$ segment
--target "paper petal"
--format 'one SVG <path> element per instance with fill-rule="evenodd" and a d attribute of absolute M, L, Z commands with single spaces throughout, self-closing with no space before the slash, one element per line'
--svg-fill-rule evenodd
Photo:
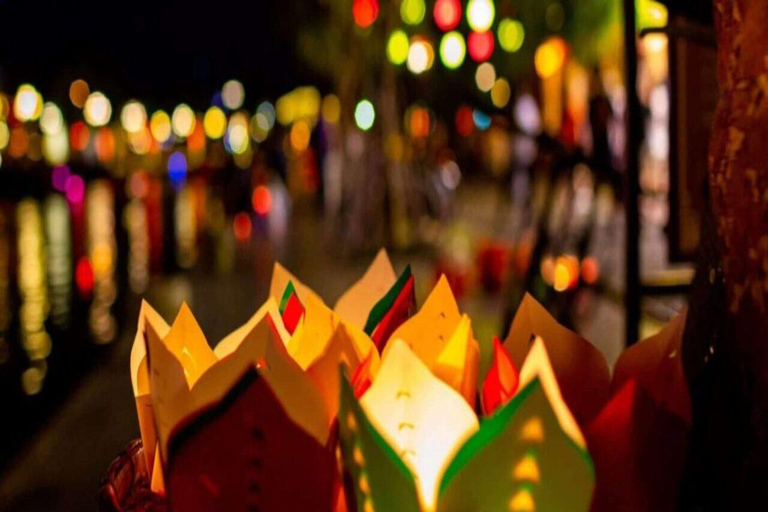
<path fill-rule="evenodd" d="M 270 287 L 269 296 L 273 298 L 278 304 L 281 299 L 283 294 L 289 282 L 292 282 L 301 302 L 306 305 L 308 297 L 312 296 L 317 299 L 322 300 L 311 289 L 302 283 L 284 267 L 280 263 L 276 262 L 274 264 Z"/>
<path fill-rule="evenodd" d="M 363 276 L 341 296 L 334 307 L 334 311 L 346 321 L 363 330 L 366 321 L 371 310 L 380 298 L 395 284 L 397 278 L 385 249 L 381 249 Z"/>
<path fill-rule="evenodd" d="M 678 493 L 684 472 L 687 455 L 688 437 L 688 426 L 679 416 L 659 406 L 651 396 L 633 380 L 629 380 L 612 398 L 588 430 L 587 434 L 596 472 L 596 489 L 591 512 L 610 512 L 617 510 L 632 512 L 641 512 L 652 510 L 662 512 L 672 512 L 678 509 Z"/>
<path fill-rule="evenodd" d="M 390 349 L 372 386 L 361 400 L 361 404 L 370 419 L 377 429 L 411 469 L 416 476 L 417 485 L 425 508 L 429 510 L 434 509 L 439 478 L 462 442 L 478 428 L 477 418 L 474 412 L 457 392 L 434 376 L 402 340 L 397 339 L 390 343 Z"/>
<path fill-rule="evenodd" d="M 217 360 L 192 312 L 186 303 L 182 303 L 181 307 L 174 322 L 166 336 L 162 338 L 162 342 L 181 364 L 189 386 L 191 387 L 204 372 L 217 361 Z"/>
<path fill-rule="evenodd" d="M 281 319 L 276 302 L 270 297 L 246 323 L 220 341 L 215 347 L 214 352 L 218 359 L 221 359 L 235 351 L 246 337 L 255 327 L 264 318 L 268 315 L 274 324 L 280 338 L 284 344 L 287 344 L 290 337 Z"/>
<path fill-rule="evenodd" d="M 382 512 L 420 512 L 420 505 L 415 482 L 411 471 L 400 458 L 393 447 L 386 441 L 372 424 L 361 406 L 355 398 L 350 385 L 345 377 L 341 377 L 341 392 L 339 418 L 340 448 L 343 460 L 344 484 L 348 512 L 370 512 L 371 509 Z"/>
<path fill-rule="evenodd" d="M 309 296 L 305 303 L 305 315 L 288 343 L 288 351 L 301 368 L 306 369 L 323 353 L 338 323 L 337 317 L 321 300 L 313 296 Z"/>
<path fill-rule="evenodd" d="M 493 338 L 493 357 L 491 366 L 484 380 L 482 390 L 481 398 L 481 403 L 483 411 L 486 416 L 490 416 L 501 406 L 508 402 L 514 395 L 518 388 L 519 382 L 519 377 L 518 372 L 510 356 L 497 337 Z"/>
<path fill-rule="evenodd" d="M 691 419 L 691 402 L 682 362 L 682 339 L 687 315 L 685 311 L 675 316 L 658 334 L 639 342 L 625 350 L 619 358 L 615 366 L 611 386 L 614 393 L 624 386 L 629 380 L 636 380 L 639 386 L 643 388 L 657 404 L 675 414 L 690 425 Z"/>
<path fill-rule="evenodd" d="M 416 312 L 416 306 L 414 288 L 415 284 L 414 277 L 411 275 L 402 288 L 389 309 L 383 317 L 375 327 L 371 337 L 380 352 L 384 350 L 387 341 L 391 338 L 392 334 Z"/>
<path fill-rule="evenodd" d="M 311 510 L 331 512 L 335 506 L 337 470 L 333 451 L 321 445 L 292 420 L 269 384 L 255 369 L 250 368 L 220 401 L 201 411 L 174 434 L 169 451 L 167 493 L 170 509 L 188 512 L 210 512 L 226 510 L 282 510 L 292 512 Z"/>
<path fill-rule="evenodd" d="M 553 317 L 530 295 L 526 294 L 516 314 L 504 345 L 517 366 L 521 367 L 531 346 L 531 342 L 534 336 L 543 337 L 562 394 L 568 406 L 582 427 L 588 426 L 609 398 L 610 378 L 608 366 L 602 354 L 588 341 L 557 323 Z"/>
<path fill-rule="evenodd" d="M 552 407 L 542 380 L 534 378 L 508 403 L 481 425 L 480 430 L 464 444 L 446 471 L 441 483 L 438 508 L 438 512 L 455 512 L 487 510 L 554 512 L 565 511 L 588 512 L 594 484 L 594 475 L 591 461 L 584 447 L 573 443 L 571 438 L 560 427 L 560 422 Z"/>

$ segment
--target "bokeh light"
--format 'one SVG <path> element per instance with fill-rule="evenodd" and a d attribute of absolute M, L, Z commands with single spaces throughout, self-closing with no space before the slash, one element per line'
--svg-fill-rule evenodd
<path fill-rule="evenodd" d="M 490 63 L 484 63 L 479 65 L 475 74 L 475 79 L 478 89 L 484 92 L 489 92 L 492 88 L 496 80 L 496 74 L 495 67 Z"/>
<path fill-rule="evenodd" d="M 188 137 L 194 130 L 196 122 L 194 111 L 186 104 L 182 103 L 175 108 L 172 115 L 172 129 L 175 135 L 182 138 Z"/>
<path fill-rule="evenodd" d="M 298 120 L 293 125 L 290 132 L 290 140 L 291 146 L 295 152 L 299 153 L 305 151 L 309 145 L 311 134 L 311 130 L 309 124 L 306 120 Z"/>
<path fill-rule="evenodd" d="M 495 44 L 492 32 L 487 31 L 485 32 L 471 32 L 468 38 L 468 50 L 471 57 L 475 62 L 483 62 L 489 60 L 493 53 Z"/>
<path fill-rule="evenodd" d="M 529 135 L 538 135 L 541 129 L 541 115 L 535 99 L 529 92 L 518 97 L 514 109 L 514 119 L 518 127 L 524 132 Z"/>
<path fill-rule="evenodd" d="M 70 100 L 75 107 L 82 109 L 84 106 L 87 99 L 90 94 L 90 88 L 86 81 L 81 79 L 77 79 L 72 82 L 69 89 L 69 96 Z"/>
<path fill-rule="evenodd" d="M 457 133 L 461 136 L 466 137 L 472 134 L 474 130 L 473 110 L 467 105 L 463 105 L 456 111 L 455 122 Z"/>
<path fill-rule="evenodd" d="M 525 32 L 523 24 L 520 21 L 509 18 L 505 18 L 500 21 L 498 29 L 498 37 L 500 46 L 504 51 L 512 53 L 517 52 L 523 45 L 525 37 Z"/>
<path fill-rule="evenodd" d="M 169 115 L 164 110 L 158 110 L 152 114 L 150 121 L 150 130 L 152 135 L 156 141 L 162 144 L 166 142 L 170 139 L 172 133 L 171 120 Z"/>
<path fill-rule="evenodd" d="M 441 31 L 450 31 L 457 27 L 460 21 L 462 9 L 461 4 L 459 0 L 436 0 L 433 10 L 433 14 L 436 24 Z"/>
<path fill-rule="evenodd" d="M 248 129 L 249 121 L 244 113 L 239 112 L 230 117 L 226 135 L 226 142 L 233 155 L 242 155 L 248 150 L 249 144 L 249 136 Z"/>
<path fill-rule="evenodd" d="M 8 145 L 10 138 L 10 131 L 6 122 L 4 121 L 0 121 L 0 150 L 4 150 Z"/>
<path fill-rule="evenodd" d="M 94 127 L 98 127 L 106 125 L 110 121 L 112 113 L 112 108 L 110 100 L 102 93 L 97 91 L 92 93 L 91 93 L 85 103 L 83 111 L 84 117 L 87 123 Z"/>
<path fill-rule="evenodd" d="M 374 123 L 376 114 L 373 104 L 369 100 L 365 99 L 357 103 L 354 115 L 356 124 L 361 130 L 366 131 L 372 127 Z"/>
<path fill-rule="evenodd" d="M 218 106 L 213 106 L 209 108 L 205 114 L 203 122 L 205 133 L 207 137 L 213 140 L 217 140 L 223 137 L 226 131 L 227 123 L 226 115 L 224 113 Z"/>
<path fill-rule="evenodd" d="M 563 68 L 567 54 L 567 47 L 565 41 L 559 37 L 553 37 L 548 39 L 538 47 L 535 53 L 535 67 L 538 75 L 543 79 L 550 78 Z"/>
<path fill-rule="evenodd" d="M 147 120 L 147 113 L 145 107 L 140 102 L 133 100 L 125 104 L 122 109 L 120 118 L 123 129 L 127 132 L 132 134 L 140 132 L 145 127 Z"/>
<path fill-rule="evenodd" d="M 483 131 L 487 129 L 491 126 L 492 120 L 490 116 L 483 112 L 475 108 L 472 115 L 475 126 L 478 130 Z"/>
<path fill-rule="evenodd" d="M 400 10 L 401 17 L 404 23 L 411 25 L 419 25 L 424 19 L 426 11 L 426 6 L 424 0 L 402 0 Z"/>
<path fill-rule="evenodd" d="M 38 119 L 42 113 L 43 107 L 43 99 L 39 92 L 30 84 L 22 84 L 17 90 L 13 104 L 13 109 L 14 115 L 18 120 L 23 122 L 30 121 L 34 121 Z"/>
<path fill-rule="evenodd" d="M 389 37 L 387 45 L 387 56 L 390 62 L 395 65 L 401 65 L 405 63 L 408 57 L 409 49 L 410 45 L 408 37 L 403 30 L 395 30 Z"/>
<path fill-rule="evenodd" d="M 466 45 L 463 37 L 458 31 L 453 31 L 445 34 L 442 38 L 440 45 L 440 56 L 442 61 L 446 68 L 451 69 L 456 69 L 461 66 L 464 61 L 466 53 Z"/>
<path fill-rule="evenodd" d="M 500 108 L 504 108 L 509 102 L 511 95 L 511 90 L 509 82 L 505 78 L 501 78 L 496 80 L 491 89 L 491 98 L 495 107 Z"/>
<path fill-rule="evenodd" d="M 321 114 L 326 123 L 334 124 L 338 123 L 341 115 L 341 104 L 337 95 L 330 94 L 324 97 L 321 108 Z"/>
<path fill-rule="evenodd" d="M 467 6 L 467 20 L 471 29 L 477 32 L 484 32 L 489 30 L 493 23 L 495 15 L 495 7 L 492 0 L 470 0 Z"/>
<path fill-rule="evenodd" d="M 264 185 L 259 185 L 254 190 L 252 196 L 252 205 L 255 213 L 261 216 L 266 216 L 271 211 L 272 205 L 272 200 L 271 193 L 268 187 Z"/>
<path fill-rule="evenodd" d="M 44 105 L 41 117 L 39 122 L 41 131 L 45 134 L 51 136 L 56 135 L 61 132 L 64 126 L 64 121 L 62 113 L 58 106 L 51 102 L 46 102 Z"/>
<path fill-rule="evenodd" d="M 187 162 L 186 158 L 182 152 L 177 151 L 169 155 L 167 166 L 169 179 L 173 187 L 179 190 L 186 180 L 187 170 Z"/>
<path fill-rule="evenodd" d="M 264 119 L 265 125 L 261 127 L 267 131 L 272 129 L 275 123 L 276 117 L 276 112 L 274 106 L 268 101 L 263 101 L 257 108 L 257 115 L 260 116 L 259 119 Z"/>
<path fill-rule="evenodd" d="M 426 40 L 417 36 L 411 42 L 408 54 L 407 62 L 407 66 L 410 71 L 415 74 L 420 74 L 431 68 L 434 61 L 434 51 L 431 44 Z"/>
<path fill-rule="evenodd" d="M 243 105 L 245 97 L 245 93 L 243 84 L 237 80 L 228 80 L 223 86 L 221 93 L 223 105 L 230 110 L 234 110 L 238 109 Z"/>
<path fill-rule="evenodd" d="M 236 240 L 242 243 L 246 241 L 251 237 L 252 229 L 252 222 L 250 216 L 244 212 L 240 212 L 235 215 L 233 222 L 233 230 Z"/>
<path fill-rule="evenodd" d="M 352 7 L 352 11 L 354 20 L 357 25 L 362 28 L 366 28 L 373 24 L 377 18 L 379 13 L 379 4 L 378 0 L 353 0 Z"/>

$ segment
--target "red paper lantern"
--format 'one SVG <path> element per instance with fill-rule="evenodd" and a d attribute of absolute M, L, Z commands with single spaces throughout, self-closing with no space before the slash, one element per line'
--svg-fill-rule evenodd
<path fill-rule="evenodd" d="M 488 60 L 493 54 L 495 42 L 492 31 L 487 31 L 485 32 L 471 32 L 468 38 L 468 51 L 471 58 L 476 62 L 483 62 Z"/>
<path fill-rule="evenodd" d="M 373 24 L 377 18 L 379 13 L 379 4 L 378 0 L 354 0 L 352 10 L 355 23 L 362 28 L 366 28 Z"/>
<path fill-rule="evenodd" d="M 437 0 L 435 3 L 433 13 L 436 25 L 443 31 L 448 31 L 457 27 L 460 21 L 461 17 L 462 8 L 459 0 Z"/>

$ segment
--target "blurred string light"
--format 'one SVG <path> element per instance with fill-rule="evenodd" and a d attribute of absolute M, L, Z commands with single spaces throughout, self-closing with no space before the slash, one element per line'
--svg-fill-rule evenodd
<path fill-rule="evenodd" d="M 226 142 L 231 153 L 235 155 L 243 155 L 247 150 L 249 146 L 248 121 L 247 117 L 242 112 L 238 112 L 231 117 L 228 125 L 226 137 Z"/>
<path fill-rule="evenodd" d="M 6 121 L 8 117 L 10 111 L 10 107 L 8 99 L 6 95 L 0 92 L 0 121 Z"/>
<path fill-rule="evenodd" d="M 431 127 L 431 116 L 428 109 L 419 105 L 413 105 L 406 110 L 404 121 L 406 130 L 413 138 L 425 138 L 429 135 Z"/>
<path fill-rule="evenodd" d="M 51 102 L 46 102 L 43 107 L 42 114 L 39 121 L 41 131 L 46 135 L 52 136 L 61 132 L 64 127 L 64 121 L 62 113 L 58 106 Z"/>
<path fill-rule="evenodd" d="M 525 133 L 532 136 L 538 135 L 541 129 L 541 117 L 539 109 L 535 99 L 530 93 L 526 93 L 519 96 L 515 103 L 514 112 L 514 120 L 518 127 Z"/>
<path fill-rule="evenodd" d="M 243 105 L 245 97 L 245 93 L 243 84 L 237 80 L 228 80 L 223 86 L 221 93 L 222 101 L 225 107 L 230 110 L 237 110 Z"/>
<path fill-rule="evenodd" d="M 447 69 L 456 69 L 461 66 L 464 61 L 466 53 L 466 45 L 463 37 L 458 31 L 453 31 L 445 34 L 442 38 L 439 48 L 441 60 Z"/>
<path fill-rule="evenodd" d="M 106 125 L 110 121 L 112 113 L 112 108 L 110 100 L 102 93 L 97 91 L 92 93 L 91 93 L 85 103 L 83 111 L 86 122 L 93 127 L 100 127 Z"/>
<path fill-rule="evenodd" d="M 116 285 L 114 277 L 117 258 L 117 246 L 115 236 L 115 214 L 114 194 L 111 184 L 105 179 L 95 180 L 90 184 L 87 196 L 88 242 L 89 256 L 93 274 L 93 300 L 90 307 L 89 318 L 89 324 L 96 343 L 108 343 L 114 339 L 117 326 L 116 321 L 111 311 L 112 306 L 116 298 Z"/>
<path fill-rule="evenodd" d="M 467 5 L 467 20 L 471 29 L 477 32 L 484 32 L 489 30 L 493 23 L 495 15 L 495 7 L 492 0 L 470 0 Z"/>
<path fill-rule="evenodd" d="M 194 130 L 196 122 L 194 111 L 186 104 L 182 103 L 175 108 L 172 115 L 172 129 L 175 135 L 182 138 L 188 137 Z"/>
<path fill-rule="evenodd" d="M 269 101 L 265 101 L 260 103 L 258 107 L 256 112 L 260 119 L 263 119 L 266 124 L 262 127 L 268 131 L 272 129 L 275 123 L 276 119 L 276 114 L 275 107 Z"/>
<path fill-rule="evenodd" d="M 483 92 L 489 92 L 492 88 L 496 80 L 496 74 L 495 67 L 490 63 L 483 63 L 478 66 L 475 75 L 476 84 L 479 90 Z"/>
<path fill-rule="evenodd" d="M 121 125 L 125 131 L 132 134 L 140 132 L 145 127 L 147 120 L 147 113 L 145 107 L 139 102 L 135 100 L 131 100 L 123 106 L 121 113 Z"/>
<path fill-rule="evenodd" d="M 162 144 L 166 142 L 170 139 L 172 133 L 171 120 L 168 114 L 162 110 L 158 110 L 152 114 L 150 121 L 150 130 L 153 137 L 158 143 Z"/>
<path fill-rule="evenodd" d="M 387 45 L 387 56 L 390 62 L 395 65 L 401 65 L 405 63 L 408 57 L 409 49 L 410 45 L 408 37 L 403 30 L 395 30 L 389 37 Z"/>
<path fill-rule="evenodd" d="M 114 134 L 111 128 L 105 126 L 99 129 L 96 133 L 94 141 L 94 148 L 98 159 L 100 163 L 105 164 L 112 160 L 115 154 L 116 144 Z"/>
<path fill-rule="evenodd" d="M 379 4 L 378 0 L 353 0 L 352 7 L 352 12 L 355 23 L 362 28 L 366 28 L 372 25 L 378 17 L 379 11 Z"/>
<path fill-rule="evenodd" d="M 250 239 L 252 231 L 252 222 L 250 216 L 244 212 L 238 212 L 233 219 L 233 230 L 235 237 L 238 242 L 243 243 Z"/>
<path fill-rule="evenodd" d="M 472 116 L 476 129 L 483 131 L 489 128 L 492 120 L 490 116 L 479 110 L 475 109 L 473 112 Z"/>
<path fill-rule="evenodd" d="M 493 34 L 489 30 L 484 32 L 471 32 L 468 38 L 468 50 L 471 58 L 476 62 L 483 62 L 489 60 L 493 53 L 495 44 Z"/>
<path fill-rule="evenodd" d="M 70 100 L 75 107 L 82 109 L 84 106 L 87 99 L 90 94 L 90 88 L 86 81 L 81 79 L 77 79 L 70 84 L 69 93 Z"/>
<path fill-rule="evenodd" d="M 658 1 L 650 0 L 636 0 L 637 20 L 640 29 L 653 28 L 662 28 L 666 26 L 668 22 L 668 12 L 667 7 Z"/>
<path fill-rule="evenodd" d="M 20 121 L 24 122 L 37 120 L 42 113 L 43 107 L 43 100 L 41 95 L 31 84 L 23 84 L 18 87 L 14 100 L 13 105 L 14 116 Z"/>
<path fill-rule="evenodd" d="M 376 113 L 373 105 L 369 100 L 365 99 L 357 103 L 354 114 L 356 124 L 362 131 L 368 131 L 374 124 Z"/>
<path fill-rule="evenodd" d="M 491 98 L 495 107 L 500 108 L 506 107 L 511 97 L 511 90 L 509 82 L 504 78 L 500 78 L 494 82 L 491 91 Z"/>
<path fill-rule="evenodd" d="M 67 131 L 63 127 L 54 133 L 44 135 L 42 143 L 42 153 L 47 163 L 53 166 L 65 164 L 69 158 L 70 150 L 69 139 Z"/>
<path fill-rule="evenodd" d="M 0 150 L 4 150 L 8 145 L 10 138 L 10 131 L 6 122 L 4 121 L 0 121 Z"/>
<path fill-rule="evenodd" d="M 226 132 L 227 124 L 226 114 L 217 106 L 211 106 L 206 112 L 204 116 L 203 123 L 206 136 L 214 141 L 222 138 Z"/>
<path fill-rule="evenodd" d="M 260 216 L 264 216 L 268 215 L 272 207 L 272 198 L 271 193 L 268 187 L 264 185 L 259 185 L 254 190 L 252 196 L 252 206 L 256 214 Z"/>
<path fill-rule="evenodd" d="M 187 161 L 185 155 L 180 151 L 176 151 L 169 155 L 167 166 L 168 175 L 172 186 L 177 190 L 181 189 L 186 180 L 187 172 Z"/>
<path fill-rule="evenodd" d="M 314 87 L 306 86 L 297 88 L 282 96 L 278 100 L 275 105 L 276 119 L 282 126 L 287 126 L 299 119 L 316 119 L 320 111 L 321 97 L 319 91 Z"/>
<path fill-rule="evenodd" d="M 305 120 L 299 120 L 294 123 L 290 132 L 290 142 L 292 147 L 295 152 L 300 153 L 306 150 L 309 145 L 311 134 L 311 129 L 309 123 Z"/>
<path fill-rule="evenodd" d="M 407 66 L 410 71 L 415 74 L 420 74 L 428 70 L 432 67 L 434 60 L 434 51 L 432 45 L 424 38 L 417 36 L 411 42 L 408 54 L 407 62 Z"/>
<path fill-rule="evenodd" d="M 152 143 L 152 136 L 149 128 L 145 125 L 138 131 L 134 133 L 128 133 L 128 143 L 131 150 L 138 155 L 145 155 L 150 151 Z"/>
<path fill-rule="evenodd" d="M 340 120 L 341 112 L 341 104 L 337 95 L 330 94 L 324 97 L 321 108 L 321 113 L 323 118 L 327 123 L 336 124 Z"/>
<path fill-rule="evenodd" d="M 509 18 L 505 18 L 500 21 L 498 29 L 498 37 L 501 48 L 505 51 L 511 53 L 517 52 L 523 45 L 525 37 L 525 31 L 523 25 L 520 21 Z"/>
<path fill-rule="evenodd" d="M 70 132 L 70 144 L 73 150 L 81 152 L 86 150 L 90 141 L 90 131 L 87 125 L 82 121 L 77 121 L 72 126 Z"/>
<path fill-rule="evenodd" d="M 567 47 L 565 41 L 559 37 L 553 37 L 548 39 L 538 47 L 535 53 L 535 66 L 537 73 L 543 80 L 552 77 L 563 68 L 567 54 Z"/>
<path fill-rule="evenodd" d="M 402 0 L 400 8 L 400 12 L 403 22 L 409 25 L 419 25 L 423 20 L 426 13 L 426 6 L 424 0 Z"/>
<path fill-rule="evenodd" d="M 461 14 L 462 8 L 459 0 L 436 0 L 433 10 L 433 14 L 435 22 L 439 29 L 443 31 L 449 31 L 455 29 L 458 25 L 461 19 Z"/>
<path fill-rule="evenodd" d="M 456 129 L 458 134 L 464 137 L 466 137 L 472 134 L 474 130 L 473 110 L 467 105 L 463 105 L 456 111 L 455 121 Z"/>

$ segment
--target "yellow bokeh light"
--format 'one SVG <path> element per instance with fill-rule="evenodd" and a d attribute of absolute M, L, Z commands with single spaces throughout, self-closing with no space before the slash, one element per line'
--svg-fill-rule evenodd
<path fill-rule="evenodd" d="M 231 117 L 227 131 L 227 139 L 232 153 L 236 155 L 241 155 L 245 153 L 249 147 L 248 118 L 242 112 L 238 112 Z"/>
<path fill-rule="evenodd" d="M 57 105 L 51 102 L 46 102 L 44 105 L 42 114 L 39 123 L 42 132 L 47 135 L 55 135 L 62 131 L 64 124 L 63 116 L 61 111 Z"/>
<path fill-rule="evenodd" d="M 8 145 L 10 138 L 10 131 L 6 122 L 0 120 L 0 150 L 4 150 Z"/>
<path fill-rule="evenodd" d="M 65 164 L 68 160 L 69 156 L 69 139 L 67 130 L 63 129 L 59 129 L 56 133 L 44 135 L 42 143 L 42 154 L 48 164 L 53 166 Z"/>
<path fill-rule="evenodd" d="M 424 0 L 402 0 L 400 12 L 403 22 L 409 25 L 419 25 L 424 19 L 426 11 L 426 6 Z"/>
<path fill-rule="evenodd" d="M 325 96 L 322 102 L 321 113 L 324 120 L 328 123 L 335 124 L 339 121 L 341 113 L 341 106 L 339 98 L 335 94 L 330 94 Z"/>
<path fill-rule="evenodd" d="M 128 143 L 131 150 L 138 155 L 144 155 L 148 153 L 151 148 L 152 142 L 152 136 L 148 128 L 145 125 L 142 129 L 134 133 L 128 133 Z"/>
<path fill-rule="evenodd" d="M 491 89 L 491 98 L 494 105 L 498 108 L 504 108 L 509 102 L 511 95 L 511 90 L 509 82 L 505 78 L 501 78 L 496 80 Z"/>
<path fill-rule="evenodd" d="M 470 0 L 468 4 L 466 13 L 468 22 L 472 30 L 478 32 L 484 32 L 490 29 L 493 23 L 495 15 L 495 7 L 492 0 Z"/>
<path fill-rule="evenodd" d="M 405 63 L 407 59 L 410 45 L 408 37 L 404 31 L 400 30 L 395 30 L 389 37 L 387 45 L 387 56 L 390 62 L 395 65 L 401 65 Z"/>
<path fill-rule="evenodd" d="M 431 68 L 434 60 L 434 51 L 431 44 L 424 39 L 416 38 L 411 43 L 408 54 L 407 61 L 407 66 L 410 71 L 415 74 L 420 74 Z"/>
<path fill-rule="evenodd" d="M 145 108 L 139 101 L 132 100 L 125 104 L 121 112 L 121 123 L 125 131 L 129 133 L 138 133 L 145 127 L 147 120 L 147 113 Z"/>
<path fill-rule="evenodd" d="M 311 133 L 309 123 L 305 120 L 300 120 L 293 124 L 290 134 L 290 142 L 294 151 L 298 152 L 302 152 L 307 149 L 310 141 L 310 137 Z"/>
<path fill-rule="evenodd" d="M 498 34 L 499 43 L 502 49 L 507 52 L 513 53 L 520 50 L 524 42 L 525 36 L 525 31 L 521 22 L 510 18 L 505 18 L 499 23 Z"/>
<path fill-rule="evenodd" d="M 165 143 L 171 136 L 172 131 L 171 124 L 171 120 L 168 114 L 162 110 L 158 110 L 152 114 L 150 121 L 150 131 L 155 140 L 160 143 Z"/>
<path fill-rule="evenodd" d="M 205 114 L 203 122 L 205 134 L 209 138 L 215 140 L 222 138 L 226 132 L 227 122 L 226 116 L 220 108 L 216 106 L 211 106 Z"/>
<path fill-rule="evenodd" d="M 18 89 L 14 100 L 13 107 L 14 116 L 19 120 L 23 122 L 30 121 L 34 121 L 38 119 L 42 113 L 43 107 L 43 102 L 42 97 L 38 91 L 30 84 L 22 84 Z"/>
<path fill-rule="evenodd" d="M 535 53 L 535 67 L 538 74 L 543 80 L 552 77 L 563 68 L 567 53 L 567 49 L 565 41 L 562 38 L 554 37 L 547 40 L 538 47 Z"/>
<path fill-rule="evenodd" d="M 188 137 L 194 130 L 196 122 L 194 111 L 186 104 L 179 104 L 174 110 L 172 117 L 172 127 L 174 134 L 183 138 Z"/>
<path fill-rule="evenodd" d="M 222 88 L 222 100 L 225 106 L 230 110 L 235 110 L 239 108 L 243 105 L 245 96 L 244 88 L 242 83 L 236 80 L 228 80 Z"/>
<path fill-rule="evenodd" d="M 479 65 L 476 71 L 475 78 L 476 84 L 479 90 L 483 92 L 489 92 L 492 88 L 496 80 L 496 74 L 495 67 L 490 63 L 487 62 Z"/>
<path fill-rule="evenodd" d="M 86 122 L 90 125 L 96 127 L 104 126 L 110 121 L 112 113 L 112 107 L 110 101 L 103 93 L 96 91 L 89 95 L 89 96 L 85 103 L 83 112 Z"/>

